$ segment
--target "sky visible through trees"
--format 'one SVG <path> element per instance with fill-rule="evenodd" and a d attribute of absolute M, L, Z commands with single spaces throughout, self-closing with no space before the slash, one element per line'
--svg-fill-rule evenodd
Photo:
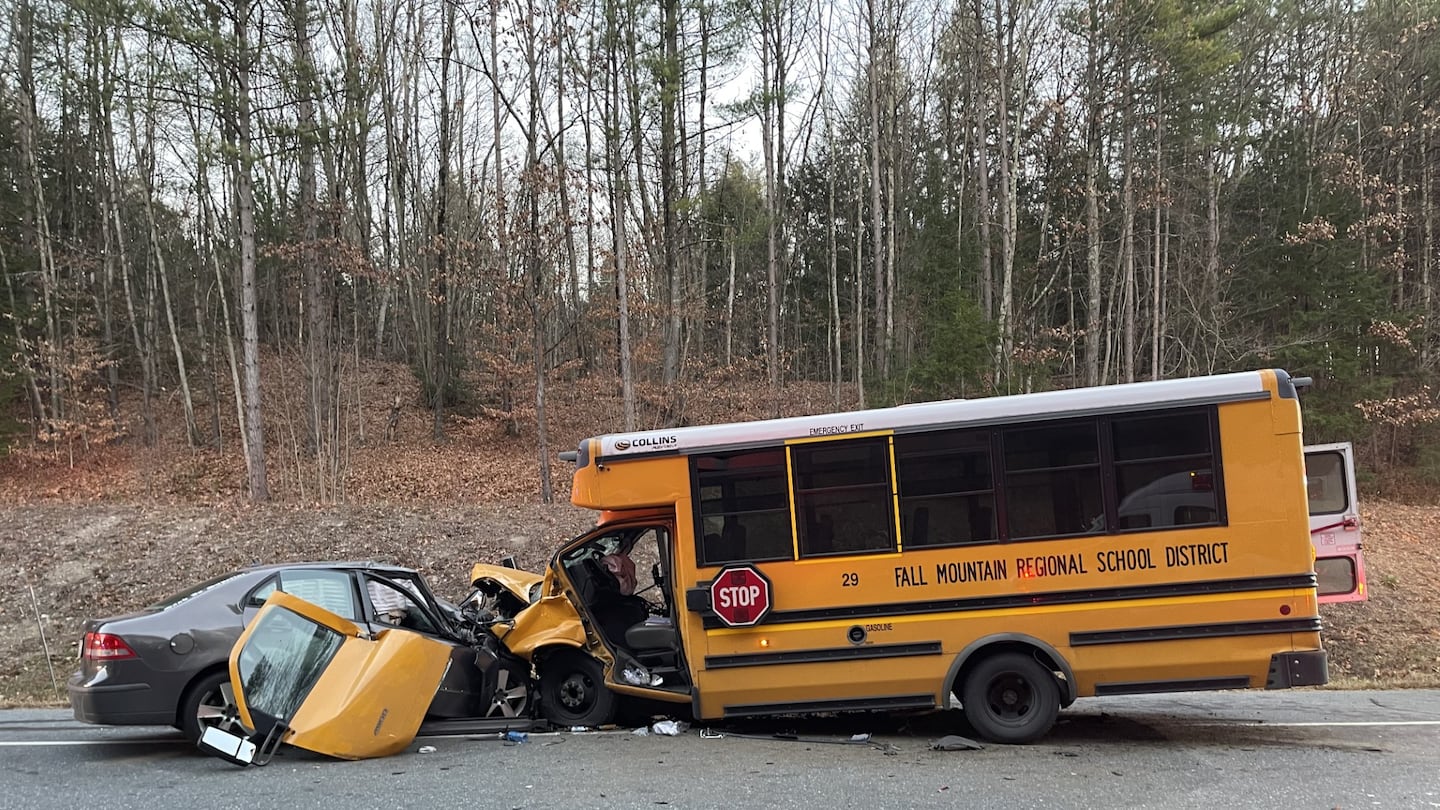
<path fill-rule="evenodd" d="M 419 381 L 437 440 L 485 381 L 487 404 L 538 435 L 543 499 L 549 500 L 546 386 L 579 376 L 613 378 L 623 411 L 596 433 L 679 421 L 698 381 L 722 378 L 778 395 L 797 382 L 829 384 L 837 408 L 1279 367 L 1317 380 L 1307 399 L 1307 440 L 1357 440 L 1377 465 L 1435 475 L 1437 222 L 1440 151 L 1440 3 L 1144 0 L 495 0 L 235 0 L 223 3 L 140 0 L 15 0 L 0 26 L 0 380 L 15 442 L 150 441 L 178 429 L 196 446 L 214 445 L 227 428 L 242 437 L 251 497 L 267 498 L 264 357 L 290 358 L 305 374 L 302 450 L 313 459 L 319 498 L 338 498 L 349 414 L 364 392 L 344 389 L 345 371 L 376 357 L 406 363 Z M 156 421 L 160 399 L 182 401 L 183 427 Z"/>

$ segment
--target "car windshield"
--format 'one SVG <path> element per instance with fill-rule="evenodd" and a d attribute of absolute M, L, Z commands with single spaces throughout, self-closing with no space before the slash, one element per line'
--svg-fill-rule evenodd
<path fill-rule="evenodd" d="M 242 575 L 240 572 L 232 572 L 204 582 L 172 595 L 150 605 L 146 610 L 155 611 L 162 611 L 179 605 L 233 580 Z"/>
<path fill-rule="evenodd" d="M 278 608 L 270 611 L 259 618 L 238 658 L 241 693 L 252 714 L 259 713 L 275 720 L 288 722 L 341 646 L 344 637 L 339 632 L 311 621 L 288 609 Z"/>

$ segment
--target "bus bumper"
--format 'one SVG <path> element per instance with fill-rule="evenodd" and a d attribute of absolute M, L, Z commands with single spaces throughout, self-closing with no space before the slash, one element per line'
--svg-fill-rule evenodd
<path fill-rule="evenodd" d="M 1266 689 L 1277 689 L 1301 686 L 1318 686 L 1328 682 L 1328 653 L 1324 650 L 1300 651 L 1272 655 Z"/>

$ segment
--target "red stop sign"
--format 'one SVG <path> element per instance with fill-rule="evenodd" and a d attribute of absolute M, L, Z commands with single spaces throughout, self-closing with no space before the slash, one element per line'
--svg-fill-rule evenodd
<path fill-rule="evenodd" d="M 733 627 L 753 626 L 761 621 L 769 612 L 771 605 L 771 586 L 769 580 L 752 565 L 739 565 L 725 568 L 715 577 L 710 586 L 711 607 L 724 624 Z"/>

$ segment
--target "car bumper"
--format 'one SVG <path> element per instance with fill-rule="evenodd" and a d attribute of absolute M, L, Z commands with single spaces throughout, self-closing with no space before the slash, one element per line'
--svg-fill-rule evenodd
<path fill-rule="evenodd" d="M 173 725 L 176 720 L 174 704 L 157 705 L 156 695 L 148 683 L 109 683 L 92 677 L 87 681 L 83 672 L 75 672 L 66 685 L 75 720 L 87 723 L 106 725 Z"/>

